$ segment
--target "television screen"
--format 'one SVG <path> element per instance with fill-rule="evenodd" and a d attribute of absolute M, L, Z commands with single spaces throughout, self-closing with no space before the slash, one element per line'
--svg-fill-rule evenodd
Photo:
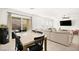
<path fill-rule="evenodd" d="M 65 21 L 60 21 L 60 26 L 71 26 L 72 24 L 71 20 L 63 20 Z"/>

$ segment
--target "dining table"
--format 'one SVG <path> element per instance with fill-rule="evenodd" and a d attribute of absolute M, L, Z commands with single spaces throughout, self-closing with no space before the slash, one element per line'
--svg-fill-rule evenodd
<path fill-rule="evenodd" d="M 37 33 L 32 31 L 32 30 L 25 32 L 17 33 L 18 36 L 20 36 L 20 40 L 23 46 L 23 51 L 27 51 L 30 45 L 31 47 L 32 43 L 33 45 L 35 41 L 34 39 L 35 37 L 39 37 L 44 36 L 43 45 L 43 49 L 44 47 L 43 51 L 47 51 L 47 38 L 44 33 L 40 34 L 42 33 Z"/>

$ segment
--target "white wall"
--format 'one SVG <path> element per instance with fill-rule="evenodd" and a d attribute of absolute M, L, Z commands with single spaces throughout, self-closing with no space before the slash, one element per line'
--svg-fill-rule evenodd
<path fill-rule="evenodd" d="M 53 20 L 48 18 L 38 16 L 34 15 L 36 16 L 32 16 L 32 29 L 45 29 L 53 27 Z"/>
<path fill-rule="evenodd" d="M 33 22 L 32 22 L 32 26 L 33 28 L 42 28 L 44 29 L 49 27 L 54 27 L 58 29 L 59 27 L 61 27 L 62 29 L 76 29 L 79 28 L 79 8 L 47 8 L 45 9 L 45 8 L 42 8 L 42 9 L 36 9 L 33 11 L 33 13 L 41 15 L 41 16 L 45 16 L 45 17 L 41 17 L 36 15 L 33 15 L 34 16 L 30 15 L 30 16 L 32 16 L 32 20 Z M 58 22 L 63 19 L 62 18 L 64 15 L 69 16 L 72 21 L 72 26 L 60 26 L 60 23 Z M 7 24 L 7 12 L 5 8 L 4 9 L 0 9 L 0 24 Z M 29 15 L 29 14 L 21 12 L 16 10 L 9 10 L 10 12 L 17 13 L 17 14 L 22 14 L 23 15 L 24 14 L 24 15 Z M 46 17 L 49 17 L 49 18 L 46 18 Z M 26 12 L 26 9 L 25 9 Z M 54 23 L 52 24 L 52 23 Z M 35 12 L 36 12 L 36 13 Z M 51 18 L 51 19 L 50 19 Z M 53 25 L 53 26 L 52 26 Z"/>
<path fill-rule="evenodd" d="M 56 13 L 58 15 L 55 15 L 54 23 L 53 26 L 58 29 L 59 29 L 59 26 L 61 29 L 74 30 L 79 29 L 79 9 L 78 8 L 74 9 L 76 8 L 73 8 L 69 9 L 63 9 L 55 10 L 59 13 L 58 14 Z M 65 20 L 61 18 L 65 15 L 69 17 L 70 17 L 70 19 L 72 22 L 72 26 L 60 26 L 60 19 L 61 20 Z M 55 14 L 55 11 L 54 12 Z"/>
<path fill-rule="evenodd" d="M 32 15 L 32 28 L 34 29 L 38 29 L 36 28 L 41 29 L 41 28 L 44 29 L 49 28 L 53 26 L 53 20 L 52 19 L 39 16 L 36 15 Z M 1 8 L 0 11 L 0 24 L 4 24 L 7 25 L 8 16 L 8 12 L 16 13 L 17 15 L 20 14 L 20 16 L 24 17 L 21 15 L 25 14 L 16 10 L 13 10 L 12 8 L 12 10 L 4 8 Z M 27 13 L 25 17 L 29 15 Z M 31 16 L 30 14 L 29 16 Z"/>
<path fill-rule="evenodd" d="M 31 15 L 23 12 L 12 9 L 8 8 L 0 8 L 0 24 L 8 25 L 7 24 L 8 16 L 8 12 L 12 12 L 11 13 L 15 15 L 13 16 L 19 15 L 21 17 L 26 18 L 31 17 Z"/>
<path fill-rule="evenodd" d="M 7 25 L 7 21 L 8 17 L 7 18 L 8 15 L 7 10 L 5 8 L 1 8 L 0 11 L 0 24 L 2 24 Z"/>
<path fill-rule="evenodd" d="M 28 11 L 28 10 L 26 11 L 26 9 L 25 10 L 26 13 L 27 11 L 33 14 L 40 15 L 40 16 L 44 16 L 49 18 L 48 20 L 51 21 L 51 19 L 52 19 L 53 22 L 53 27 L 59 29 L 59 27 L 61 27 L 62 29 L 68 29 L 68 30 L 72 30 L 72 29 L 75 30 L 75 29 L 79 29 L 79 8 L 37 8 L 38 9 L 30 10 L 30 11 Z M 47 26 L 46 24 L 47 24 L 47 21 L 46 18 L 45 19 L 41 17 L 38 17 L 38 16 L 33 16 L 33 21 L 34 23 L 33 23 L 33 27 L 40 27 L 39 25 L 41 25 L 42 26 L 43 25 L 44 28 L 46 28 Z M 59 22 L 60 20 L 64 20 L 62 18 L 65 14 L 66 16 L 70 17 L 70 20 L 72 20 L 72 26 L 60 26 L 60 23 Z M 48 27 L 52 27 L 50 25 Z M 35 22 L 37 23 L 35 24 Z M 41 22 L 41 24 L 39 22 Z M 50 18 L 52 18 L 50 19 Z M 41 20 L 43 20 L 41 21 Z M 37 20 L 36 20 L 37 19 Z M 44 25 L 43 24 L 44 24 Z M 46 27 L 45 26 L 46 26 Z"/>

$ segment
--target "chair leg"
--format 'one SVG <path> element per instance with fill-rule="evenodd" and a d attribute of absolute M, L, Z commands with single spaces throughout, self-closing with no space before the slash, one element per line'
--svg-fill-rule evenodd
<path fill-rule="evenodd" d="M 47 38 L 45 38 L 44 41 L 44 48 L 46 52 L 47 50 Z"/>

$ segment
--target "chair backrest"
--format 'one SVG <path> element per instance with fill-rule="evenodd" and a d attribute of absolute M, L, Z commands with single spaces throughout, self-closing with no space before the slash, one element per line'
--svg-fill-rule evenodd
<path fill-rule="evenodd" d="M 15 40 L 15 46 L 16 44 L 15 49 L 17 48 L 17 50 L 21 50 L 19 51 L 23 50 L 23 46 L 20 40 L 20 36 L 17 36 L 15 32 L 12 32 L 12 38 L 16 39 Z"/>
<path fill-rule="evenodd" d="M 32 30 L 33 32 L 43 34 L 43 32 L 36 30 Z"/>
<path fill-rule="evenodd" d="M 36 30 L 32 30 L 32 31 L 36 33 Z"/>
<path fill-rule="evenodd" d="M 36 45 L 43 46 L 43 44 L 44 36 L 40 36 L 42 37 L 36 37 L 34 38 L 35 42 Z"/>
<path fill-rule="evenodd" d="M 18 36 L 15 38 L 17 50 L 22 51 L 23 50 L 23 46 L 20 40 L 20 36 Z"/>
<path fill-rule="evenodd" d="M 40 31 L 39 31 L 36 32 L 42 34 L 44 33 Z"/>
<path fill-rule="evenodd" d="M 12 39 L 16 38 L 16 36 L 15 32 L 12 32 Z"/>
<path fill-rule="evenodd" d="M 41 37 L 35 37 L 34 39 L 35 41 L 29 48 L 30 51 L 42 51 L 43 49 L 43 44 L 44 36 L 39 36 Z"/>

